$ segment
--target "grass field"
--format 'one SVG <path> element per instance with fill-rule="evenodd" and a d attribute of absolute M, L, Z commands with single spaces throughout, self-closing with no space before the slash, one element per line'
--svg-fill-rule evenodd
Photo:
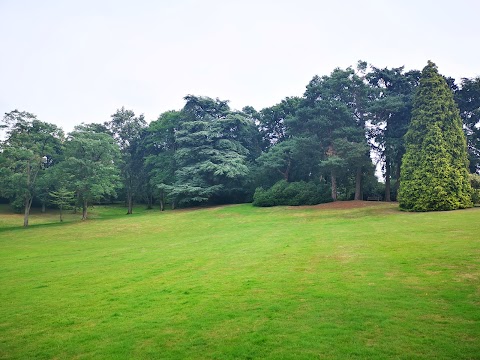
<path fill-rule="evenodd" d="M 21 228 L 22 216 L 0 212 L 0 359 L 393 359 L 480 359 L 480 208 L 451 212 L 403 213 L 393 204 L 369 204 L 366 208 L 334 209 L 326 207 L 278 208 L 254 208 L 249 204 L 185 211 L 146 211 L 138 207 L 132 216 L 125 216 L 124 208 L 98 207 L 92 211 L 92 219 L 85 222 L 78 221 L 79 215 L 69 215 L 65 223 L 59 225 L 57 215 L 34 214 L 27 229 Z"/>

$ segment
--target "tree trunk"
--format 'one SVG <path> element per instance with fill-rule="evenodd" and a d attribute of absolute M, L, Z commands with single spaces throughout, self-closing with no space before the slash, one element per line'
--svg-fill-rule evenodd
<path fill-rule="evenodd" d="M 387 157 L 386 161 L 385 166 L 385 200 L 386 202 L 390 202 L 391 200 L 391 195 L 390 197 L 391 189 L 391 167 L 389 159 Z"/>
<path fill-rule="evenodd" d="M 133 213 L 133 197 L 131 193 L 129 192 L 127 192 L 127 205 L 128 209 L 127 211 L 127 215 Z"/>
<path fill-rule="evenodd" d="M 289 178 L 291 165 L 291 159 L 289 159 L 287 169 L 286 167 L 285 176 L 285 181 L 289 182 Z"/>
<path fill-rule="evenodd" d="M 160 204 L 160 211 L 164 211 L 165 209 L 165 192 L 162 190 L 160 194 L 159 200 Z"/>
<path fill-rule="evenodd" d="M 43 213 L 45 213 L 46 209 L 45 202 L 42 202 L 42 206 L 41 211 Z"/>
<path fill-rule="evenodd" d="M 30 193 L 27 193 L 25 197 L 25 202 L 24 221 L 24 225 L 22 226 L 26 227 L 28 226 L 29 218 L 29 214 L 31 205 L 31 201 L 34 199 L 31 199 Z M 31 185 L 30 184 L 30 162 L 28 162 L 27 165 L 27 186 Z"/>
<path fill-rule="evenodd" d="M 59 208 L 60 212 L 60 222 L 63 222 L 63 207 L 61 204 Z"/>
<path fill-rule="evenodd" d="M 283 179 L 287 182 L 289 182 L 289 177 L 291 165 L 291 160 L 289 160 L 286 168 L 285 171 L 282 171 L 279 169 L 276 170 L 282 175 Z"/>
<path fill-rule="evenodd" d="M 24 221 L 23 227 L 28 227 L 29 221 L 29 214 L 33 198 L 29 198 L 31 197 L 27 195 L 25 201 Z"/>
<path fill-rule="evenodd" d="M 356 200 L 362 200 L 362 168 L 360 165 L 357 169 L 356 174 L 355 197 L 353 198 Z"/>
<path fill-rule="evenodd" d="M 336 176 L 334 171 L 332 171 L 331 176 L 331 194 L 333 201 L 336 201 L 337 199 L 337 185 Z"/>
<path fill-rule="evenodd" d="M 87 200 L 85 200 L 83 201 L 82 210 L 82 220 L 86 220 L 87 218 Z"/>
<path fill-rule="evenodd" d="M 147 210 L 151 210 L 152 208 L 153 201 L 152 196 L 153 195 L 147 195 Z"/>

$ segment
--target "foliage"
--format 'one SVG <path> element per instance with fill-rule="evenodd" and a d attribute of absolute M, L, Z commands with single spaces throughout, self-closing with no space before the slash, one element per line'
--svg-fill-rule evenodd
<path fill-rule="evenodd" d="M 123 107 L 113 114 L 110 121 L 103 124 L 109 131 L 119 146 L 121 153 L 120 169 L 124 187 L 126 191 L 126 198 L 128 209 L 126 214 L 131 214 L 133 209 L 133 203 L 134 199 L 144 188 L 148 181 L 146 172 L 144 168 L 143 150 L 141 146 L 142 135 L 147 125 L 143 115 L 136 117 L 134 112 Z"/>
<path fill-rule="evenodd" d="M 371 100 L 369 104 L 369 117 L 370 125 L 368 134 L 371 147 L 383 164 L 382 168 L 385 180 L 385 202 L 397 197 L 402 157 L 405 152 L 404 137 L 410 122 L 414 90 L 418 85 L 420 74 L 419 70 L 404 72 L 404 67 L 380 69 L 373 67 L 366 77 L 373 91 Z M 395 186 L 391 188 L 391 179 L 394 179 Z"/>
<path fill-rule="evenodd" d="M 47 181 L 39 181 L 44 175 L 47 168 L 55 164 L 62 147 L 63 131 L 55 125 L 40 121 L 31 113 L 16 110 L 4 115 L 2 126 L 6 131 L 6 139 L 0 143 L 0 154 L 2 166 L 0 171 L 1 195 L 10 199 L 12 206 L 17 209 L 24 208 L 24 226 L 28 226 L 29 213 L 34 198 L 39 192 L 39 183 L 43 185 Z"/>
<path fill-rule="evenodd" d="M 256 117 L 258 128 L 262 138 L 263 147 L 264 151 L 273 145 L 282 141 L 288 138 L 287 120 L 293 118 L 301 103 L 301 98 L 295 97 L 287 97 L 278 104 L 262 109 L 259 113 L 255 113 Z"/>
<path fill-rule="evenodd" d="M 245 133 L 252 133 L 247 129 L 255 125 L 242 114 L 231 112 L 226 101 L 216 100 L 201 97 L 187 96 L 185 105 L 175 133 L 175 142 L 176 146 L 174 154 L 175 168 L 175 181 L 170 195 L 175 202 L 182 205 L 209 202 L 218 202 L 227 193 L 237 193 L 242 191 L 242 183 L 246 180 L 249 170 L 247 159 L 249 151 L 244 144 L 244 139 L 241 135 Z"/>
<path fill-rule="evenodd" d="M 460 115 L 463 121 L 464 129 L 467 139 L 468 151 L 470 163 L 470 171 L 480 174 L 480 76 L 473 79 L 463 78 L 459 87 L 455 92 L 455 98 L 460 110 Z"/>
<path fill-rule="evenodd" d="M 253 206 L 266 207 L 281 205 L 299 206 L 300 205 L 313 205 L 332 201 L 329 191 L 329 187 L 324 184 L 320 184 L 312 182 L 306 182 L 302 181 L 289 183 L 285 180 L 281 180 L 265 191 L 262 187 L 256 189 L 253 199 Z"/>
<path fill-rule="evenodd" d="M 292 135 L 311 139 L 310 143 L 315 145 L 309 159 L 314 159 L 316 163 L 312 163 L 305 169 L 309 173 L 316 173 L 318 177 L 326 175 L 330 175 L 331 195 L 333 200 L 337 200 L 337 184 L 339 176 L 347 176 L 353 173 L 356 178 L 355 198 L 360 199 L 364 169 L 371 161 L 368 154 L 369 150 L 365 135 L 365 125 L 369 90 L 365 83 L 362 67 L 356 72 L 352 67 L 344 70 L 337 68 L 328 76 L 321 77 L 315 76 L 307 86 L 302 103 L 295 116 L 286 124 L 290 127 Z"/>
<path fill-rule="evenodd" d="M 51 203 L 58 206 L 60 213 L 60 222 L 63 222 L 63 210 L 71 208 L 75 201 L 75 192 L 67 190 L 64 186 L 56 191 L 49 192 L 49 195 L 51 199 Z"/>
<path fill-rule="evenodd" d="M 480 204 L 480 175 L 476 174 L 470 174 L 470 182 L 472 189 L 472 202 L 475 204 Z"/>
<path fill-rule="evenodd" d="M 430 62 L 423 70 L 418 89 L 414 99 L 413 116 L 406 137 L 406 152 L 403 158 L 402 169 L 402 176 L 399 194 L 399 201 L 401 209 L 413 211 L 451 210 L 471 206 L 471 190 L 468 177 L 468 163 L 465 137 L 462 130 L 462 124 L 457 107 L 453 99 L 453 95 L 443 77 L 439 75 L 435 64 Z"/>
<path fill-rule="evenodd" d="M 377 68 L 360 61 L 356 68 L 336 69 L 326 76 L 313 76 L 302 97 L 287 97 L 277 104 L 258 110 L 246 105 L 241 111 L 232 110 L 226 100 L 190 95 L 185 97 L 185 106 L 180 111 L 166 111 L 148 125 L 143 115 L 136 116 L 132 110 L 120 108 L 104 124 L 90 124 L 81 131 L 91 134 L 89 140 L 73 149 L 72 136 L 65 142 L 62 131 L 54 125 L 41 122 L 32 114 L 16 110 L 5 115 L 0 130 L 5 130 L 0 150 L 0 197 L 18 211 L 24 210 L 26 225 L 31 205 L 48 205 L 49 193 L 63 187 L 76 192 L 79 205 L 109 197 L 127 203 L 127 215 L 132 213 L 134 201 L 145 201 L 150 209 L 156 201 L 164 210 L 165 204 L 185 206 L 200 204 L 221 204 L 251 201 L 256 188 L 270 189 L 279 180 L 290 182 L 322 183 L 330 186 L 332 199 L 361 199 L 381 189 L 372 177 L 372 157 L 376 158 L 378 168 L 383 170 L 385 201 L 397 199 L 405 147 L 405 135 L 412 117 L 413 95 L 419 85 L 420 71 L 405 71 L 404 67 Z M 453 137 L 436 140 L 447 128 L 428 120 L 421 137 L 430 153 L 419 162 L 410 156 L 406 178 L 412 175 L 412 167 L 420 167 L 429 172 L 429 177 L 416 176 L 436 183 L 427 189 L 415 185 L 410 187 L 412 198 L 424 193 L 423 202 L 445 202 L 439 208 L 464 207 L 469 186 L 462 169 L 460 175 L 451 169 L 464 166 L 463 141 L 459 138 L 457 118 Z M 453 93 L 458 104 L 466 138 L 471 172 L 480 172 L 480 78 L 464 79 L 457 85 L 454 78 L 445 77 L 446 88 Z M 448 119 L 453 111 L 452 100 L 436 99 L 436 108 L 431 114 Z M 101 143 L 106 148 L 98 153 L 110 155 L 101 160 L 90 160 Z M 445 196 L 444 191 L 458 193 L 461 205 Z M 462 185 L 450 187 L 447 180 L 448 176 L 461 179 Z M 428 160 L 436 152 L 444 158 Z M 92 170 L 97 165 L 102 162 L 101 171 Z M 120 178 L 123 188 L 118 194 Z M 65 144 L 68 149 L 66 158 L 64 152 Z"/>
<path fill-rule="evenodd" d="M 76 192 L 79 201 L 83 209 L 82 219 L 87 219 L 87 208 L 89 203 L 100 200 L 107 196 L 115 196 L 116 190 L 121 186 L 118 167 L 116 165 L 120 158 L 120 154 L 119 149 L 110 135 L 104 132 L 98 132 L 97 127 L 86 124 L 77 126 L 74 131 L 69 134 L 65 146 L 65 161 L 60 164 L 63 173 L 72 178 L 72 184 L 68 187 Z"/>

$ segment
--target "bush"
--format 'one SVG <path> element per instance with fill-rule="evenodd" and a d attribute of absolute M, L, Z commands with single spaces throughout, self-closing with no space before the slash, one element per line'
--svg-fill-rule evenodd
<path fill-rule="evenodd" d="M 475 204 L 480 204 L 480 175 L 474 174 L 470 174 L 470 181 L 472 189 L 472 202 Z"/>
<path fill-rule="evenodd" d="M 311 205 L 329 202 L 332 201 L 330 192 L 330 188 L 328 185 L 302 181 L 289 183 L 284 180 L 281 180 L 273 185 L 270 189 L 257 188 L 253 198 L 253 206 L 266 207 L 281 205 L 299 206 L 300 205 Z"/>

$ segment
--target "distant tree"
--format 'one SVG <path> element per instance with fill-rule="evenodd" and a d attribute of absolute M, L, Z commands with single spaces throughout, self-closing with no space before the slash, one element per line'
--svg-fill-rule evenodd
<path fill-rule="evenodd" d="M 269 151 L 262 154 L 257 160 L 264 168 L 272 171 L 273 173 L 271 176 L 275 178 L 280 175 L 282 179 L 288 182 L 290 180 L 292 167 L 295 161 L 302 155 L 298 153 L 297 142 L 293 139 L 281 142 L 271 147 Z"/>
<path fill-rule="evenodd" d="M 74 191 L 70 191 L 65 188 L 60 188 L 59 190 L 50 192 L 49 194 L 51 199 L 51 203 L 56 205 L 59 207 L 60 215 L 60 222 L 63 222 L 63 209 L 67 209 L 70 208 L 75 201 L 75 193 Z"/>
<path fill-rule="evenodd" d="M 319 154 L 315 160 L 319 164 L 320 174 L 327 172 L 330 176 L 330 180 L 332 188 L 332 199 L 337 200 L 337 181 L 340 174 L 345 177 L 353 173 L 355 178 L 355 199 L 362 199 L 362 179 L 367 168 L 371 163 L 365 131 L 365 127 L 369 90 L 365 83 L 362 66 L 357 72 L 350 67 L 344 70 L 336 68 L 329 76 L 315 76 L 307 86 L 302 104 L 296 113 L 294 118 L 287 122 L 291 132 L 294 136 L 315 139 L 312 143 L 316 143 L 316 150 Z"/>
<path fill-rule="evenodd" d="M 403 158 L 399 196 L 399 201 L 401 209 L 413 211 L 450 210 L 472 206 L 471 197 L 471 190 L 468 174 L 468 165 L 466 141 L 462 128 L 462 122 L 451 91 L 445 80 L 438 72 L 436 65 L 429 61 L 428 65 L 423 69 L 419 86 L 414 98 L 412 118 L 409 128 L 405 137 L 406 147 L 406 152 Z"/>
<path fill-rule="evenodd" d="M 148 181 L 146 174 L 143 168 L 144 163 L 143 154 L 140 148 L 140 143 L 143 131 L 146 129 L 147 125 L 143 115 L 136 117 L 134 112 L 123 107 L 112 114 L 110 122 L 105 122 L 104 126 L 109 130 L 120 148 L 121 154 L 121 159 L 120 166 L 122 179 L 126 192 L 127 214 L 132 214 L 133 210 L 133 202 L 136 195 L 141 192 L 142 188 L 145 187 Z"/>
<path fill-rule="evenodd" d="M 405 152 L 404 138 L 410 122 L 414 91 L 419 82 L 420 72 L 416 70 L 405 72 L 404 67 L 394 68 L 381 68 L 372 67 L 366 77 L 373 90 L 369 108 L 369 119 L 372 125 L 369 130 L 369 137 L 371 141 L 371 146 L 376 154 L 378 154 L 383 164 L 385 183 L 385 201 L 391 201 L 392 191 L 395 199 L 398 191 L 402 156 Z M 390 188 L 392 179 L 396 179 L 394 189 Z"/>
<path fill-rule="evenodd" d="M 149 184 L 152 190 L 152 193 L 159 202 L 161 211 L 165 209 L 165 204 L 169 198 L 175 182 L 175 174 L 176 168 L 175 153 L 177 148 L 176 139 L 176 135 L 182 115 L 181 111 L 168 111 L 161 114 L 157 120 L 153 121 L 149 124 L 145 141 L 146 156 L 145 161 L 147 171 L 149 175 Z"/>
<path fill-rule="evenodd" d="M 301 98 L 297 97 L 287 97 L 278 104 L 263 109 L 259 112 L 255 114 L 257 122 L 257 125 L 263 141 L 263 148 L 267 149 L 273 145 L 286 139 L 288 131 L 287 130 L 286 121 L 294 116 L 301 103 Z"/>
<path fill-rule="evenodd" d="M 470 172 L 480 174 L 480 77 L 471 79 L 463 78 L 459 87 L 455 92 L 455 98 L 460 110 L 460 115 L 463 121 L 464 129 L 466 134 L 470 164 Z"/>
<path fill-rule="evenodd" d="M 476 174 L 470 174 L 470 181 L 473 193 L 472 198 L 473 203 L 476 204 L 480 204 L 480 175 Z"/>
<path fill-rule="evenodd" d="M 60 164 L 61 170 L 65 175 L 72 178 L 72 186 L 82 207 L 82 220 L 86 220 L 88 204 L 94 201 L 100 200 L 106 196 L 114 196 L 117 190 L 121 185 L 118 167 L 116 165 L 120 158 L 120 152 L 112 137 L 94 125 L 83 124 L 75 127 L 73 132 L 69 133 L 65 146 L 65 160 Z"/>
<path fill-rule="evenodd" d="M 0 171 L 0 178 L 2 195 L 10 199 L 14 205 L 24 207 L 24 227 L 28 226 L 29 216 L 33 199 L 37 193 L 39 180 L 45 174 L 45 169 L 53 164 L 56 155 L 61 151 L 63 135 L 63 131 L 55 125 L 39 121 L 32 113 L 15 111 L 5 114 L 1 127 L 6 130 L 6 139 L 0 143 L 0 152 L 2 159 L 2 167 Z"/>
<path fill-rule="evenodd" d="M 52 170 L 52 168 L 47 168 L 41 172 L 41 176 L 38 177 L 37 182 L 35 188 L 35 197 L 40 201 L 41 205 L 41 212 L 45 213 L 47 205 L 50 199 L 50 192 L 54 190 L 58 179 L 57 178 L 58 174 Z"/>

